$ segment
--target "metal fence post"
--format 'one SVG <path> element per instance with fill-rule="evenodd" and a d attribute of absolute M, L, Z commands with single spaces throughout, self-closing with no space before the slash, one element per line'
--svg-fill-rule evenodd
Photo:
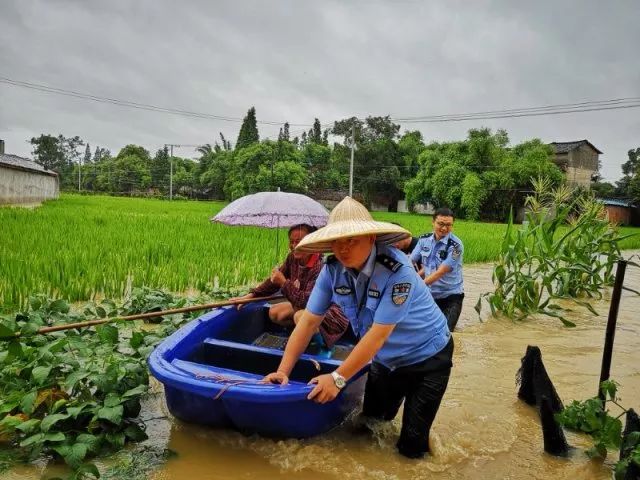
<path fill-rule="evenodd" d="M 611 300 L 605 339 L 600 378 L 598 385 L 598 396 L 604 403 L 605 397 L 600 388 L 601 383 L 609 378 L 615 332 L 622 289 L 627 263 L 627 261 L 620 259 L 617 263 L 616 275 Z"/>

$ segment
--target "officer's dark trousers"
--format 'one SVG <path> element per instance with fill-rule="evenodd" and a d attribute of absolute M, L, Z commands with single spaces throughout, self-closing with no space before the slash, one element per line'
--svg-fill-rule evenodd
<path fill-rule="evenodd" d="M 391 371 L 380 363 L 372 362 L 365 389 L 363 416 L 389 421 L 395 417 L 404 399 L 404 408 L 401 433 L 397 445 L 399 452 L 408 458 L 421 458 L 429 450 L 429 433 L 447 386 L 452 365 L 452 358 L 454 347 L 452 337 L 446 347 L 436 355 L 422 362 Z"/>
<path fill-rule="evenodd" d="M 446 318 L 450 331 L 453 332 L 457 324 L 461 312 L 464 296 L 464 294 L 455 294 L 442 298 L 434 299 L 436 303 Z"/>

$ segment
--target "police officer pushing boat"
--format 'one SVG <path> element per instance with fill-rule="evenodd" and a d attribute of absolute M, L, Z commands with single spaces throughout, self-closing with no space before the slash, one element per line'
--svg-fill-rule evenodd
<path fill-rule="evenodd" d="M 419 458 L 429 451 L 429 433 L 448 383 L 452 365 L 453 341 L 445 317 L 435 303 L 429 289 L 415 271 L 408 257 L 391 245 L 411 234 L 395 224 L 374 221 L 365 207 L 347 196 L 333 210 L 326 226 L 306 236 L 296 248 L 304 252 L 333 252 L 320 273 L 301 319 L 291 335 L 277 371 L 266 376 L 264 382 L 286 384 L 293 368 L 332 302 L 340 305 L 359 341 L 344 362 L 333 372 L 315 377 L 309 383 L 315 385 L 307 399 L 320 403 L 333 401 L 353 375 L 372 360 L 365 390 L 362 416 L 391 422 L 404 400 L 404 408 L 401 433 L 397 445 L 399 452 L 406 457 Z"/>

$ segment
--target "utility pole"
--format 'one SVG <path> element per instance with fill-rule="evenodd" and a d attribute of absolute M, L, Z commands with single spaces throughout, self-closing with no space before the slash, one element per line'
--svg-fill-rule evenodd
<path fill-rule="evenodd" d="M 173 166 L 173 149 L 175 145 L 175 147 L 179 147 L 182 145 L 174 144 L 164 144 L 165 148 L 170 147 L 170 174 L 169 195 L 169 200 L 172 200 L 173 186 L 172 187 Z"/>
<path fill-rule="evenodd" d="M 82 164 L 80 159 L 78 159 L 78 190 L 80 193 L 81 189 L 81 166 Z"/>
<path fill-rule="evenodd" d="M 169 196 L 169 200 L 172 200 L 172 179 L 173 171 L 172 167 L 173 163 L 173 149 L 174 145 L 173 144 L 169 146 L 171 150 L 170 157 L 170 181 Z"/>
<path fill-rule="evenodd" d="M 351 150 L 350 168 L 349 185 L 349 196 L 353 198 L 353 179 L 354 159 L 355 137 L 355 121 L 352 127 Z"/>
<path fill-rule="evenodd" d="M 169 196 L 169 200 L 172 200 L 173 192 L 173 179 L 172 181 L 173 173 L 173 148 L 176 147 L 178 148 L 183 147 L 199 147 L 199 145 L 185 144 L 164 144 L 165 150 L 168 146 L 170 149 L 170 173 Z"/>

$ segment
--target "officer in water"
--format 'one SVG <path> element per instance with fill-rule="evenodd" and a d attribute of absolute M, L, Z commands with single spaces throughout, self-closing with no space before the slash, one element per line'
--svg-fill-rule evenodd
<path fill-rule="evenodd" d="M 416 263 L 420 262 L 422 266 L 419 272 L 424 279 L 425 284 L 430 288 L 434 300 L 446 317 L 450 331 L 454 331 L 461 312 L 464 296 L 462 268 L 464 247 L 461 240 L 452 233 L 454 218 L 453 212 L 447 208 L 440 208 L 435 211 L 432 222 L 433 232 L 420 237 L 418 242 L 410 256 L 411 260 Z"/>
<path fill-rule="evenodd" d="M 386 421 L 392 421 L 404 400 L 402 427 L 397 447 L 401 454 L 410 458 L 419 458 L 429 451 L 429 433 L 447 386 L 452 365 L 453 340 L 444 316 L 435 303 L 428 288 L 415 271 L 409 257 L 390 245 L 409 235 L 408 231 L 390 223 L 374 221 L 364 206 L 347 196 L 332 211 L 327 225 L 303 238 L 296 249 L 305 252 L 333 252 L 320 273 L 306 307 L 288 342 L 278 369 L 264 378 L 263 382 L 287 384 L 290 374 L 332 302 L 339 305 L 359 338 L 358 343 L 339 367 L 331 373 L 315 377 L 309 382 L 315 386 L 307 398 L 319 403 L 333 401 L 352 376 L 372 360 L 364 393 L 363 416 Z"/>

